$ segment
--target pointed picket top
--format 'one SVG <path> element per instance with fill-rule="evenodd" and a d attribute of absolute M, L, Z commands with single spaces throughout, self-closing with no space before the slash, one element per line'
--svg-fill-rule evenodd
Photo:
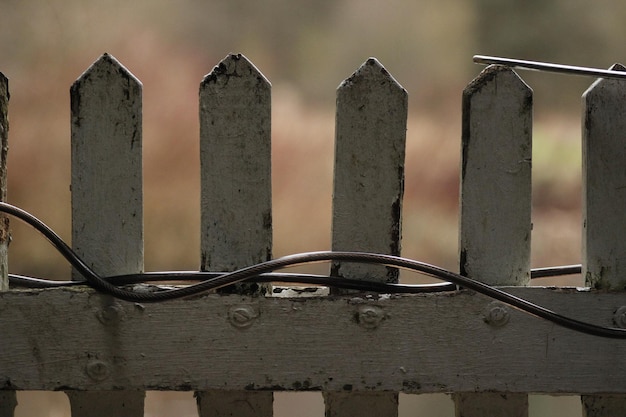
<path fill-rule="evenodd" d="M 332 219 L 332 251 L 363 251 L 399 255 L 401 251 L 401 217 L 404 186 L 404 168 L 408 96 L 406 91 L 375 58 L 370 58 L 348 78 L 340 84 L 337 90 L 334 175 Z M 398 406 L 398 394 L 393 392 L 378 393 L 366 396 L 332 392 L 324 393 L 326 415 L 351 415 L 376 409 L 383 415 L 393 415 Z M 398 282 L 399 274 L 397 269 L 382 266 L 334 262 L 331 268 L 331 275 L 380 282 Z M 334 293 L 343 293 L 335 289 L 330 289 Z"/>
<path fill-rule="evenodd" d="M 10 96 L 8 85 L 8 80 L 0 71 L 0 201 L 6 201 L 7 187 L 7 160 L 9 123 L 8 116 L 8 104 Z M 7 216 L 3 215 L 0 218 L 0 292 L 9 289 L 8 280 L 8 262 L 7 258 L 8 246 L 10 238 L 9 231 L 9 221 Z"/>
<path fill-rule="evenodd" d="M 81 75 L 70 89 L 71 100 L 72 196 L 72 243 L 75 250 L 100 274 L 120 274 L 141 272 L 143 267 L 142 166 L 141 124 L 142 118 L 142 87 L 140 82 L 110 54 L 104 54 Z"/>
<path fill-rule="evenodd" d="M 460 225 L 460 270 L 462 274 L 492 285 L 528 285 L 530 279 L 531 197 L 532 117 L 532 89 L 511 69 L 504 66 L 492 65 L 483 70 L 463 91 L 461 190 Z M 492 393 L 462 393 L 454 397 L 457 415 L 502 415 L 527 414 L 527 395 L 519 393 L 509 394 L 507 404 L 500 404 Z M 493 412 L 496 408 L 504 413 Z"/>
<path fill-rule="evenodd" d="M 520 90 L 532 90 L 525 82 L 511 67 L 503 65 L 490 65 L 482 70 L 479 75 L 466 86 L 463 92 L 464 96 L 472 96 L 477 93 L 482 89 L 491 84 L 503 79 L 503 77 L 510 78 L 514 84 L 518 84 Z"/>
<path fill-rule="evenodd" d="M 375 58 L 370 58 L 353 74 L 340 85 L 337 91 L 337 101 L 333 206 L 332 250 L 367 251 L 396 255 L 400 255 L 401 216 L 404 176 L 404 166 L 408 96 L 406 91 Z M 361 265 L 346 263 L 334 263 L 332 273 L 346 277 L 396 283 L 398 277 L 398 270 L 370 265 Z"/>
<path fill-rule="evenodd" d="M 106 117 L 108 109 L 113 110 L 119 107 L 119 111 L 141 112 L 141 106 L 142 84 L 135 76 L 110 54 L 105 53 L 86 70 L 80 75 L 70 88 L 72 119 L 72 123 L 79 126 L 82 116 L 82 112 L 86 107 L 83 101 L 87 97 L 94 108 L 100 107 L 102 112 L 94 112 L 90 117 Z"/>
<path fill-rule="evenodd" d="M 79 77 L 70 89 L 71 103 L 71 162 L 72 247 L 80 257 L 99 274 L 108 275 L 139 273 L 143 271 L 143 202 L 142 179 L 142 84 L 110 54 L 104 54 Z M 125 405 L 123 414 L 130 417 L 143 416 L 143 399 L 146 393 L 137 391 L 117 391 L 105 395 L 91 392 L 73 393 L 69 395 L 73 415 L 109 415 L 122 414 L 115 406 Z M 72 279 L 83 278 L 73 270 Z"/>
<path fill-rule="evenodd" d="M 583 94 L 583 98 L 593 95 L 601 94 L 601 89 L 613 89 L 615 85 L 620 85 L 624 84 L 624 80 L 620 79 L 610 78 L 597 78 L 591 85 Z M 608 70 L 615 71 L 626 71 L 626 67 L 620 63 L 614 63 Z"/>
<path fill-rule="evenodd" d="M 226 57 L 208 74 L 203 79 L 201 85 L 201 89 L 206 88 L 211 84 L 218 86 L 223 86 L 228 84 L 234 80 L 239 80 L 239 83 L 257 84 L 269 89 L 271 84 L 263 74 L 242 54 L 231 54 Z"/>
<path fill-rule="evenodd" d="M 113 56 L 107 53 L 104 53 L 78 77 L 72 86 L 72 89 L 80 88 L 81 85 L 87 83 L 93 78 L 110 77 L 118 77 L 122 80 L 126 80 L 131 83 L 141 87 L 141 82 L 124 66 Z"/>
<path fill-rule="evenodd" d="M 583 93 L 583 180 L 583 234 L 582 245 L 583 275 L 587 286 L 601 290 L 626 290 L 626 243 L 623 238 L 626 231 L 623 219 L 623 209 L 626 205 L 625 183 L 626 149 L 623 133 L 626 129 L 626 81 L 619 79 L 605 79 L 599 78 Z M 587 416 L 608 416 L 617 415 L 626 408 L 626 397 L 622 395 L 582 395 L 583 414 Z M 618 62 L 609 68 L 614 71 L 626 71 L 626 67 Z"/>
<path fill-rule="evenodd" d="M 77 78 L 76 82 L 77 82 L 88 77 L 92 74 L 103 71 L 106 72 L 119 72 L 121 76 L 133 79 L 136 83 L 142 84 L 132 73 L 111 54 L 105 52 L 97 59 Z"/>
<path fill-rule="evenodd" d="M 493 285 L 527 285 L 530 277 L 531 193 L 532 124 L 532 90 L 511 68 L 492 64 L 466 87 L 463 93 L 460 237 L 460 269 L 463 274 Z"/>
<path fill-rule="evenodd" d="M 626 164 L 626 143 L 623 138 L 626 127 L 626 84 L 625 80 L 609 79 L 597 79 L 583 95 L 583 219 L 583 272 L 587 285 L 599 289 L 617 289 L 622 290 L 626 288 L 626 241 L 623 237 L 626 233 L 626 225 L 623 220 L 623 209 L 626 205 L 626 173 L 623 168 Z M 614 64 L 610 70 L 626 71 L 626 67 L 620 64 Z"/>
<path fill-rule="evenodd" d="M 272 256 L 271 139 L 271 85 L 259 70 L 242 54 L 231 54 L 221 61 L 200 83 L 200 151 L 201 173 L 201 269 L 207 271 L 230 271 L 269 260 Z M 210 415 L 272 415 L 273 393 L 269 391 L 262 392 L 220 391 L 195 392 L 198 403 L 198 415 L 202 417 Z M 270 291 L 270 284 L 243 283 L 226 288 L 220 292 L 257 295 Z"/>
<path fill-rule="evenodd" d="M 351 76 L 346 79 L 339 85 L 338 89 L 341 90 L 366 84 L 373 85 L 379 84 L 384 85 L 392 89 L 396 89 L 403 92 L 406 94 L 405 90 L 384 67 L 376 58 L 371 57 L 363 63 Z"/>
<path fill-rule="evenodd" d="M 247 58 L 240 54 L 231 54 L 219 63 L 202 81 L 200 87 L 200 148 L 201 170 L 201 266 L 203 270 L 229 271 L 267 260 L 271 257 L 272 239 L 271 182 L 271 84 Z"/>

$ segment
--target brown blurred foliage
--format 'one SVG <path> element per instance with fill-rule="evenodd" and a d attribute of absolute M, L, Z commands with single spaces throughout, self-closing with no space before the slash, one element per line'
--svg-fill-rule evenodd
<path fill-rule="evenodd" d="M 11 99 L 10 106 L 9 201 L 36 214 L 69 241 L 69 86 L 103 51 L 113 54 L 144 83 L 144 152 L 146 269 L 198 269 L 199 184 L 197 90 L 201 78 L 229 52 L 245 53 L 273 83 L 273 111 L 275 255 L 329 248 L 332 172 L 334 94 L 336 86 L 370 56 L 376 56 L 409 92 L 410 102 L 403 242 L 404 254 L 456 270 L 458 175 L 460 128 L 460 97 L 463 86 L 481 70 L 470 59 L 476 53 L 607 67 L 624 55 L 622 25 L 618 24 L 626 14 L 626 7 L 616 0 L 597 7 L 582 1 L 524 2 L 485 0 L 364 1 L 348 0 L 270 0 L 262 3 L 243 0 L 120 1 L 88 2 L 77 0 L 30 1 L 2 0 L 0 19 L 0 70 L 10 78 Z M 534 265 L 579 262 L 580 216 L 579 96 L 592 80 L 546 74 L 522 74 L 535 90 L 536 114 L 535 141 L 535 206 Z M 29 229 L 13 221 L 10 271 L 56 278 L 67 278 L 69 269 L 56 253 Z"/>
<path fill-rule="evenodd" d="M 329 248 L 335 87 L 371 55 L 377 57 L 410 94 L 410 115 L 407 134 L 406 185 L 403 224 L 403 255 L 457 270 L 457 212 L 461 90 L 481 69 L 470 62 L 473 53 L 604 67 L 624 60 L 626 4 L 617 0 L 605 0 L 601 4 L 577 0 L 532 1 L 492 0 L 363 0 L 188 0 L 168 1 L 0 0 L 0 69 L 10 80 L 9 201 L 37 215 L 70 242 L 69 86 L 102 52 L 110 52 L 141 80 L 144 86 L 144 153 L 146 270 L 197 269 L 199 262 L 199 170 L 197 89 L 201 78 L 229 52 L 243 53 L 273 82 L 273 164 L 275 255 Z M 520 73 L 535 91 L 533 257 L 535 267 L 580 261 L 580 96 L 593 80 L 539 73 Z M 69 277 L 69 268 L 50 246 L 31 230 L 13 220 L 10 272 L 62 279 Z M 538 415 L 554 414 L 549 407 L 536 406 Z M 560 283 L 582 283 L 578 278 Z"/>

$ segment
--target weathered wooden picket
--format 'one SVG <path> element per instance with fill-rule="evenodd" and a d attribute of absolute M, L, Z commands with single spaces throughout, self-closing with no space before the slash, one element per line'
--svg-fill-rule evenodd
<path fill-rule="evenodd" d="M 626 341 L 596 337 L 562 328 L 468 290 L 426 294 L 378 296 L 341 291 L 315 297 L 275 296 L 266 287 L 249 284 L 191 299 L 146 304 L 121 301 L 85 288 L 26 290 L 7 286 L 8 223 L 0 223 L 0 416 L 13 416 L 16 390 L 63 390 L 69 396 L 73 416 L 142 416 L 145 390 L 195 390 L 200 416 L 272 416 L 273 391 L 323 391 L 328 416 L 395 416 L 398 411 L 398 393 L 453 393 L 458 416 L 527 416 L 528 393 L 580 394 L 585 416 L 626 416 Z M 589 289 L 530 287 L 532 91 L 511 68 L 490 65 L 464 90 L 461 183 L 460 270 L 464 274 L 569 316 L 605 326 L 626 327 L 626 214 L 626 82 L 600 79 L 584 94 L 583 173 L 585 211 L 583 269 Z M 272 258 L 270 83 L 244 56 L 229 55 L 200 83 L 201 233 L 201 270 L 230 271 Z M 72 133 L 72 242 L 74 250 L 103 276 L 143 271 L 141 83 L 111 56 L 104 54 L 71 87 Z M 376 59 L 369 59 L 338 88 L 337 103 L 332 249 L 400 255 L 407 93 Z M 397 270 L 378 266 L 334 262 L 331 274 L 357 279 L 398 282 Z M 0 76 L 0 133 L 3 167 L 6 161 L 8 81 Z M 1 199 L 6 199 L 6 172 L 0 172 Z"/>

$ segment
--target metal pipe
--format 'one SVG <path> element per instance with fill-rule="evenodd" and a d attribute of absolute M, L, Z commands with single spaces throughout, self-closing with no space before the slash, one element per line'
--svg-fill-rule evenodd
<path fill-rule="evenodd" d="M 473 58 L 474 63 L 487 65 L 492 64 L 497 64 L 517 68 L 539 71 L 543 71 L 567 74 L 583 76 L 590 76 L 602 78 L 626 79 L 626 71 L 621 71 L 609 70 L 586 67 L 566 65 L 524 60 L 479 55 L 475 55 Z"/>

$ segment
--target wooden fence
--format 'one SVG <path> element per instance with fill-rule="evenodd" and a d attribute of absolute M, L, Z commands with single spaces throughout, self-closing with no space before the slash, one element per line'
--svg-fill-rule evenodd
<path fill-rule="evenodd" d="M 6 285 L 8 225 L 3 223 L 0 252 L 3 258 L 0 300 L 0 416 L 13 416 L 16 390 L 62 390 L 69 396 L 73 416 L 142 416 L 145 390 L 195 390 L 200 416 L 272 416 L 273 391 L 323 391 L 327 416 L 395 416 L 398 411 L 398 393 L 453 393 L 458 416 L 527 416 L 528 393 L 581 394 L 585 416 L 626 416 L 626 341 L 582 334 L 527 314 L 469 290 L 426 294 L 377 296 L 336 291 L 315 297 L 275 296 L 265 288 L 246 283 L 230 291 L 159 303 L 127 303 L 85 288 L 15 289 Z M 613 80 L 597 80 L 584 95 L 583 127 L 584 238 L 583 271 L 590 289 L 530 287 L 532 91 L 511 68 L 490 65 L 463 91 L 460 245 L 460 269 L 463 274 L 569 316 L 604 326 L 626 327 L 626 229 L 626 83 Z M 243 55 L 227 56 L 200 84 L 201 232 L 201 270 L 230 271 L 272 258 L 270 83 Z M 142 272 L 143 268 L 141 83 L 111 56 L 104 54 L 71 87 L 73 249 L 102 276 Z M 400 255 L 407 93 L 376 59 L 370 59 L 338 87 L 337 100 L 332 249 Z M 398 282 L 395 268 L 334 262 L 331 273 L 360 280 Z M 3 165 L 6 161 L 8 82 L 0 77 L 0 131 Z M 2 199 L 6 191 L 6 173 L 2 171 Z"/>

